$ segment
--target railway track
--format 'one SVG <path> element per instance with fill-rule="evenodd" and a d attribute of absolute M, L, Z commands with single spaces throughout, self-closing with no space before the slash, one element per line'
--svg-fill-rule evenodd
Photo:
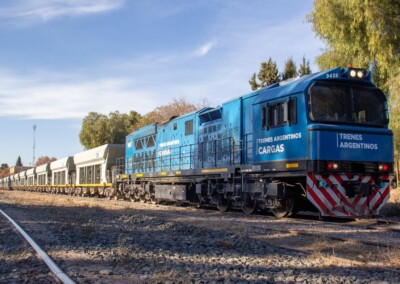
<path fill-rule="evenodd" d="M 209 210 L 196 210 L 201 207 L 196 205 L 192 206 L 185 205 L 184 210 L 182 210 L 182 217 L 190 215 L 191 218 L 202 218 L 199 214 L 207 216 L 222 216 L 226 219 L 231 218 L 230 224 L 238 224 L 239 221 L 246 225 L 280 232 L 294 233 L 311 236 L 316 235 L 340 241 L 352 241 L 352 242 L 384 247 L 400 248 L 400 222 L 396 221 L 376 219 L 363 219 L 357 220 L 331 219 L 335 221 L 329 221 L 328 217 L 321 221 L 317 220 L 317 216 L 306 214 L 297 214 L 290 218 L 278 219 L 276 217 L 263 213 L 251 215 L 246 215 L 241 212 L 232 211 L 221 214 L 220 212 L 213 209 Z M 147 209 L 152 208 L 152 212 L 157 212 L 153 209 L 161 207 L 158 205 L 145 203 L 135 203 L 138 207 L 143 206 Z M 192 208 L 192 213 L 186 212 L 188 208 Z M 163 208 L 172 208 L 167 205 Z M 162 210 L 163 214 L 169 214 Z"/>
<path fill-rule="evenodd" d="M 310 279 L 308 283 L 340 282 L 344 279 L 337 275 L 354 275 L 355 279 L 363 279 L 360 283 L 395 279 L 400 282 L 399 263 L 387 261 L 399 250 L 396 246 L 386 247 L 380 244 L 366 244 L 361 242 L 345 240 L 336 240 L 318 233 L 314 227 L 319 227 L 320 231 L 335 230 L 339 232 L 346 230 L 357 230 L 348 223 L 326 223 L 316 220 L 290 219 L 277 219 L 267 215 L 258 215 L 250 216 L 235 212 L 221 213 L 215 210 L 202 210 L 192 207 L 182 207 L 112 201 L 94 198 L 70 197 L 44 194 L 8 192 L 4 195 L 0 193 L 0 205 L 4 207 L 43 245 L 53 259 L 68 268 L 69 274 L 78 282 L 90 282 L 103 281 L 117 283 L 169 280 L 188 282 L 206 278 L 213 282 L 219 279 L 235 279 L 234 282 L 249 279 L 276 282 Z M 365 222 L 353 222 L 359 231 L 376 224 L 371 221 Z"/>
<path fill-rule="evenodd" d="M 287 233 L 308 236 L 322 237 L 336 241 L 357 243 L 371 246 L 393 248 L 400 249 L 400 221 L 376 219 L 361 219 L 357 220 L 333 219 L 330 220 L 326 218 L 322 221 L 318 220 L 318 216 L 307 214 L 297 214 L 289 218 L 278 219 L 275 217 L 266 213 L 262 213 L 251 215 L 246 215 L 241 212 L 235 211 L 230 211 L 222 213 L 212 208 L 205 208 L 207 210 L 198 210 L 203 208 L 196 205 L 184 205 L 180 207 L 172 205 L 159 205 L 148 203 L 133 203 L 135 208 L 144 208 L 146 214 L 150 209 L 150 214 L 159 214 L 167 216 L 180 218 L 189 217 L 195 220 L 204 220 L 218 224 L 227 222 L 231 225 L 249 227 L 282 233 Z M 88 200 L 94 200 L 102 202 L 110 202 L 109 200 L 98 198 Z M 169 213 L 171 207 L 178 210 L 181 213 Z M 127 204 L 122 202 L 123 207 Z M 49 195 L 47 192 L 43 194 Z"/>
<path fill-rule="evenodd" d="M 3 256 L 1 258 L 8 260 L 3 263 L 4 266 L 13 261 L 15 261 L 15 254 L 18 250 L 19 243 L 21 241 L 17 234 L 17 231 L 31 247 L 39 258 L 33 257 L 28 257 L 28 260 L 22 265 L 16 265 L 13 267 L 11 275 L 6 275 L 6 273 L 1 273 L 0 282 L 4 281 L 12 283 L 15 280 L 28 282 L 31 281 L 43 283 L 52 283 L 56 279 L 58 282 L 66 284 L 74 284 L 75 282 L 70 279 L 53 261 L 46 253 L 11 217 L 7 215 L 7 213 L 0 209 L 0 222 L 2 230 L 0 233 L 0 237 L 5 244 L 4 238 L 9 238 L 8 242 L 5 246 L 1 246 Z M 42 260 L 53 274 L 54 278 L 49 278 L 47 273 L 42 273 L 44 276 L 36 274 L 33 278 L 29 278 L 36 272 L 32 272 L 23 267 L 27 266 L 33 268 L 42 266 L 39 261 Z M 32 254 L 27 248 L 24 241 L 22 241 L 25 254 Z M 14 232 L 10 234 L 12 230 Z"/>

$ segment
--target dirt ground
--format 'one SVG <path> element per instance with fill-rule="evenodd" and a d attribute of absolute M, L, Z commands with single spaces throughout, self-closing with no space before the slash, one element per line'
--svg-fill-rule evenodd
<path fill-rule="evenodd" d="M 388 272 L 370 265 L 371 261 L 377 261 L 376 254 L 354 244 L 342 243 L 343 250 L 350 251 L 358 260 L 358 264 L 351 262 L 342 262 L 335 257 L 341 252 L 339 246 L 332 252 L 332 241 L 322 238 L 314 240 L 310 237 L 291 236 L 283 234 L 267 234 L 263 231 L 256 237 L 250 237 L 253 232 L 245 230 L 235 230 L 228 222 L 225 226 L 205 225 L 190 219 L 167 219 L 151 214 L 146 214 L 146 209 L 175 213 L 192 211 L 198 214 L 203 214 L 195 209 L 172 206 L 150 205 L 93 198 L 85 198 L 12 191 L 8 192 L 0 192 L 0 208 L 11 213 L 27 231 L 49 254 L 69 276 L 79 283 L 260 283 L 295 283 L 372 283 L 393 283 L 400 282 L 400 274 Z M 54 279 L 37 259 L 32 250 L 9 228 L 0 231 L 0 283 L 52 283 Z M 394 215 L 399 207 L 399 190 L 392 190 L 390 201 L 384 209 Z M 292 247 L 313 248 L 315 253 L 309 255 L 278 248 L 283 243 Z M 379 258 L 389 266 L 389 259 L 400 258 L 389 251 L 385 250 L 386 258 Z M 396 270 L 400 264 L 390 261 L 390 266 Z M 223 216 L 213 210 L 209 216 Z M 7 228 L 3 220 L 0 228 Z"/>

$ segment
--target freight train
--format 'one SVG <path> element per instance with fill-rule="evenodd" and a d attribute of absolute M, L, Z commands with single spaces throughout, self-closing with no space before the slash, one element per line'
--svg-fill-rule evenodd
<path fill-rule="evenodd" d="M 385 95 L 372 83 L 370 71 L 351 67 L 332 69 L 303 76 L 270 85 L 212 108 L 207 107 L 188 114 L 172 118 L 166 122 L 147 125 L 127 136 L 125 145 L 106 145 L 23 172 L 0 180 L 1 187 L 14 187 L 58 193 L 96 195 L 152 203 L 168 201 L 216 206 L 221 212 L 233 208 L 240 209 L 247 214 L 262 210 L 268 210 L 278 217 L 284 217 L 298 211 L 318 211 L 321 216 L 346 217 L 376 216 L 389 198 L 393 167 L 393 133 L 388 128 L 388 112 Z"/>

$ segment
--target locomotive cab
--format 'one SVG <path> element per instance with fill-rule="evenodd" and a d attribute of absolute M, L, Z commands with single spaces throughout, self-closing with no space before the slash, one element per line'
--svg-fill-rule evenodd
<path fill-rule="evenodd" d="M 338 68 L 304 76 L 288 83 L 283 82 L 269 86 L 262 90 L 259 97 L 253 104 L 253 161 L 258 165 L 265 190 L 258 195 L 258 203 L 263 207 L 280 212 L 282 216 L 288 215 L 295 210 L 295 204 L 303 203 L 300 207 L 304 208 L 305 197 L 322 216 L 349 217 L 377 215 L 389 197 L 389 186 L 390 174 L 393 170 L 393 140 L 392 133 L 388 128 L 388 116 L 385 95 L 371 81 L 371 74 L 367 70 L 352 68 L 343 69 Z"/>
<path fill-rule="evenodd" d="M 339 216 L 343 217 L 370 216 L 378 215 L 379 211 L 389 198 L 390 175 L 393 171 L 393 134 L 388 128 L 388 115 L 385 95 L 373 85 L 370 79 L 371 75 L 366 70 L 349 68 L 344 70 L 336 69 L 324 74 L 324 79 L 317 80 L 311 84 L 307 92 L 308 122 L 307 128 L 309 139 L 309 159 L 307 171 L 307 197 L 321 213 L 322 216 Z"/>

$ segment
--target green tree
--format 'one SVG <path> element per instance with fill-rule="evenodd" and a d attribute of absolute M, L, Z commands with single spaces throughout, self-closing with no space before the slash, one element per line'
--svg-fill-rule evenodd
<path fill-rule="evenodd" d="M 139 118 L 132 113 L 128 114 L 122 114 L 117 111 L 110 113 L 108 119 L 107 125 L 110 134 L 109 138 L 111 142 L 108 143 L 121 144 L 125 144 L 125 138 L 131 131 L 132 127 L 134 127 L 137 122 Z"/>
<path fill-rule="evenodd" d="M 2 163 L 0 167 L 0 171 L 2 171 L 9 168 L 8 164 L 6 163 Z"/>
<path fill-rule="evenodd" d="M 289 58 L 285 63 L 285 65 L 283 73 L 281 75 L 281 79 L 284 80 L 285 80 L 296 77 L 297 75 L 297 68 L 295 63 L 292 58 Z"/>
<path fill-rule="evenodd" d="M 400 42 L 399 38 L 400 30 L 400 1 L 392 0 L 375 1 L 371 0 L 315 0 L 313 10 L 307 17 L 308 21 L 312 23 L 314 32 L 326 43 L 326 51 L 317 58 L 317 63 L 321 69 L 344 66 L 350 63 L 354 66 L 366 68 L 373 66 L 373 76 L 375 83 L 389 95 L 390 125 L 394 133 L 395 147 L 395 160 L 399 160 L 400 145 L 397 141 L 400 136 L 399 123 L 400 109 L 397 103 L 399 90 L 398 83 L 400 79 Z"/>
<path fill-rule="evenodd" d="M 317 58 L 317 63 L 321 69 L 325 69 L 340 66 L 345 66 L 350 63 L 354 66 L 368 68 L 373 61 L 377 68 L 373 75 L 375 80 L 384 91 L 388 91 L 390 78 L 397 75 L 397 67 L 400 61 L 400 46 L 399 42 L 400 26 L 400 1 L 388 0 L 380 1 L 364 0 L 360 1 L 352 0 L 315 0 L 313 10 L 307 17 L 308 21 L 312 23 L 314 32 L 326 43 L 327 47 L 324 53 Z"/>
<path fill-rule="evenodd" d="M 20 167 L 24 166 L 23 165 L 21 159 L 21 158 L 22 157 L 18 156 L 15 166 Z"/>
<path fill-rule="evenodd" d="M 136 126 L 140 120 L 142 116 L 137 112 L 135 111 L 130 111 L 127 118 L 127 122 L 129 126 L 128 133 L 131 133 L 134 129 L 135 131 Z"/>
<path fill-rule="evenodd" d="M 304 55 L 302 58 L 302 63 L 300 64 L 298 72 L 299 76 L 302 76 L 307 75 L 312 73 L 312 71 L 310 67 L 310 63 L 308 59 L 307 61 Z"/>
<path fill-rule="evenodd" d="M 95 112 L 91 112 L 83 119 L 82 126 L 79 136 L 81 144 L 87 149 L 89 149 L 106 144 L 125 144 L 125 138 L 135 127 L 141 117 L 139 113 L 132 111 L 128 114 L 121 113 L 118 111 L 110 112 L 109 116 Z"/>
<path fill-rule="evenodd" d="M 279 73 L 276 62 L 271 60 L 273 58 L 269 58 L 267 62 L 262 62 L 261 65 L 260 70 L 257 76 L 260 81 L 261 88 L 271 84 L 275 83 L 279 81 Z"/>
<path fill-rule="evenodd" d="M 400 138 L 399 140 L 400 134 L 400 74 L 395 77 L 389 82 L 389 89 L 391 90 L 389 95 L 388 102 L 390 118 L 390 127 L 394 134 L 394 148 L 396 171 L 396 176 L 398 181 L 400 180 L 399 173 L 400 146 Z"/>
<path fill-rule="evenodd" d="M 81 131 L 79 135 L 81 144 L 86 148 L 84 149 L 89 149 L 108 143 L 108 136 L 107 121 L 108 119 L 106 115 L 95 112 L 91 112 L 83 119 Z"/>
<path fill-rule="evenodd" d="M 254 90 L 275 83 L 279 81 L 279 72 L 275 61 L 273 61 L 271 57 L 267 60 L 269 61 L 262 62 L 258 74 L 254 73 L 251 78 L 250 77 L 249 83 L 253 91 Z M 257 81 L 256 76 L 258 77 L 259 83 Z"/>
<path fill-rule="evenodd" d="M 250 78 L 249 83 L 251 87 L 251 88 L 253 91 L 257 90 L 260 86 L 261 85 L 257 83 L 257 79 L 256 75 L 257 77 L 256 73 L 253 73 L 252 77 Z"/>

